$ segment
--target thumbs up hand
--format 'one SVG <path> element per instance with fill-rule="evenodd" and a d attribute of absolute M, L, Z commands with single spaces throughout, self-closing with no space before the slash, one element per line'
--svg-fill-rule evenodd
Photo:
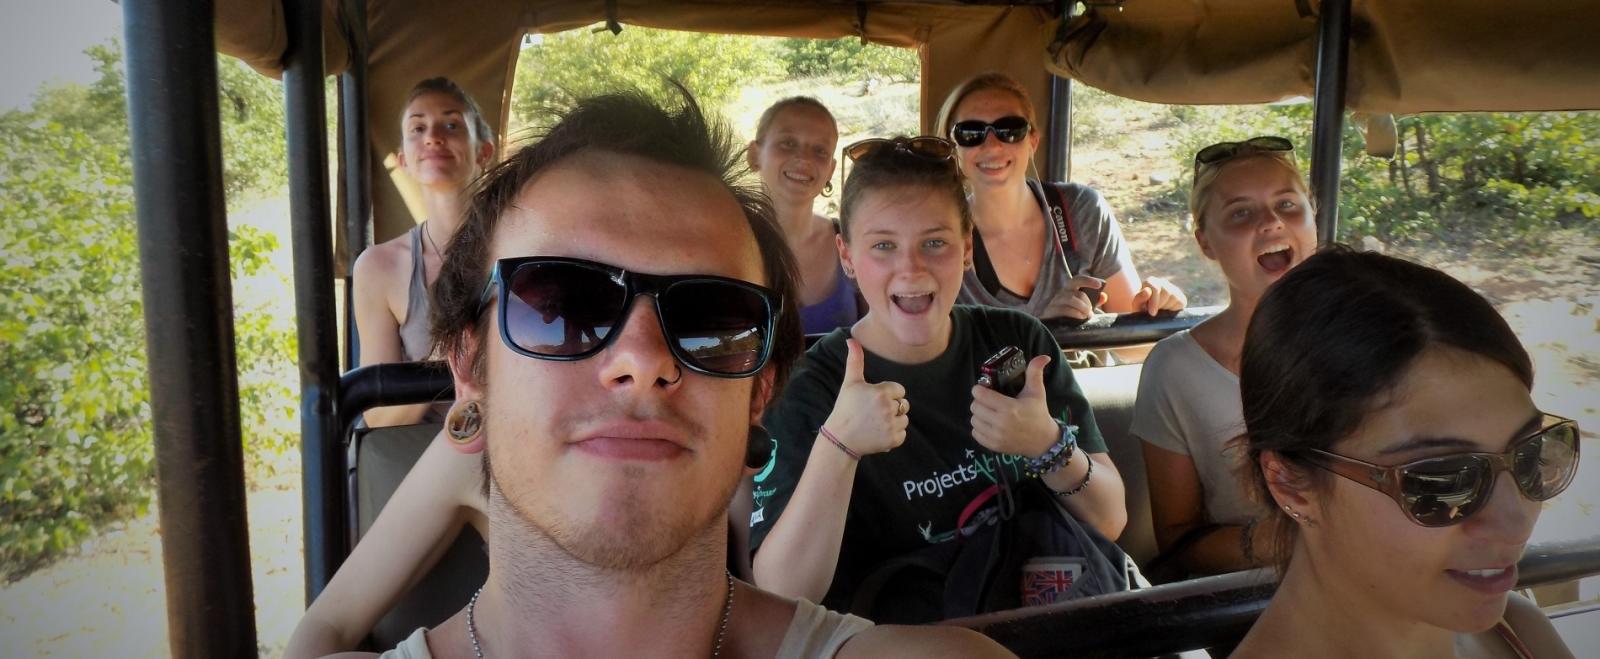
<path fill-rule="evenodd" d="M 905 441 L 910 403 L 905 398 L 905 388 L 897 382 L 867 383 L 864 377 L 864 354 L 859 342 L 852 338 L 847 340 L 847 357 L 843 381 L 832 412 L 824 425 L 839 441 L 860 455 L 886 452 L 899 446 Z"/>
<path fill-rule="evenodd" d="M 997 453 L 1019 455 L 1031 458 L 1044 454 L 1056 441 L 1060 431 L 1049 412 L 1042 373 L 1051 360 L 1049 355 L 1040 355 L 1031 359 L 1026 368 L 1024 389 L 1013 399 L 982 385 L 973 386 L 972 421 L 973 438 L 983 446 Z"/>

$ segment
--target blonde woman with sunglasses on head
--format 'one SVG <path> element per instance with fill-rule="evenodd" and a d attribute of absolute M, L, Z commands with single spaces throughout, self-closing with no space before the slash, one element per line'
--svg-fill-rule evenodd
<path fill-rule="evenodd" d="M 1146 358 L 1130 432 L 1142 440 L 1155 534 L 1164 556 L 1151 566 L 1154 578 L 1227 572 L 1256 565 L 1251 553 L 1254 507 L 1246 499 L 1238 477 L 1243 449 L 1233 440 L 1244 432 L 1238 390 L 1239 357 L 1251 317 L 1266 288 L 1315 251 L 1317 236 L 1307 185 L 1295 164 L 1291 143 L 1282 137 L 1259 137 L 1241 142 L 1221 142 L 1196 153 L 1190 208 L 1196 224 L 1194 237 L 1203 255 L 1218 264 L 1228 284 L 1229 304 L 1223 311 L 1195 327 L 1161 340 Z"/>
<path fill-rule="evenodd" d="M 1257 547 L 1283 575 L 1274 598 L 1233 657 L 1572 657 L 1547 618 L 1530 602 L 1512 593 L 1521 559 L 1543 502 L 1570 485 L 1578 466 L 1579 431 L 1574 422 L 1540 411 L 1531 395 L 1533 364 L 1509 326 L 1480 295 L 1439 271 L 1378 254 L 1331 247 L 1306 260 L 1267 291 L 1250 324 L 1241 362 L 1240 387 L 1248 439 L 1249 485 L 1258 499 L 1271 507 Z"/>
<path fill-rule="evenodd" d="M 1017 308 L 1039 318 L 1088 318 L 1097 307 L 1112 313 L 1176 311 L 1186 307 L 1187 299 L 1178 287 L 1159 277 L 1140 278 L 1109 204 L 1095 190 L 1081 184 L 1043 185 L 1028 177 L 1030 162 L 1040 142 L 1032 102 L 1022 85 L 1001 73 L 985 73 L 965 81 L 949 95 L 939 115 L 938 134 L 955 142 L 961 169 L 967 181 L 974 220 L 974 264 L 964 277 L 961 303 Z"/>

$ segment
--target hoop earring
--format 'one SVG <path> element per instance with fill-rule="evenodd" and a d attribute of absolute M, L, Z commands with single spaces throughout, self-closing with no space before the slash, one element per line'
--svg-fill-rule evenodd
<path fill-rule="evenodd" d="M 453 443 L 460 445 L 466 445 L 475 440 L 482 430 L 482 404 L 476 400 L 469 400 L 452 406 L 447 416 L 445 425 L 448 436 Z"/>
<path fill-rule="evenodd" d="M 831 180 L 826 182 L 821 194 L 826 198 L 831 198 L 834 188 Z"/>
<path fill-rule="evenodd" d="M 751 425 L 748 434 L 747 450 L 745 458 L 745 467 L 752 469 L 761 469 L 767 465 L 770 457 L 774 455 L 776 446 L 769 434 L 762 426 Z"/>

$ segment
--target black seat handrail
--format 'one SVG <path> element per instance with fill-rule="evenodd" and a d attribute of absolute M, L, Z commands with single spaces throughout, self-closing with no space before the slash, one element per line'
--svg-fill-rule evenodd
<path fill-rule="evenodd" d="M 1043 606 L 1022 608 L 941 622 L 973 629 L 991 637 L 1021 657 L 1116 657 L 1161 655 L 1237 643 L 1268 604 L 1276 588 L 1276 575 L 1266 568 L 1197 579 Z M 1581 540 L 1531 545 L 1518 565 L 1518 589 L 1540 586 L 1600 574 L 1600 535 Z"/>
<path fill-rule="evenodd" d="M 1142 313 L 1098 314 L 1086 320 L 1060 318 L 1042 320 L 1063 349 L 1102 349 L 1152 343 L 1183 330 L 1190 329 L 1223 310 L 1224 305 L 1185 308 L 1177 312 L 1166 312 L 1153 316 Z"/>
<path fill-rule="evenodd" d="M 339 422 L 342 435 L 348 437 L 353 425 L 366 410 L 384 406 L 425 403 L 454 399 L 453 379 L 445 361 L 424 361 L 375 364 L 354 369 L 343 374 L 340 378 Z"/>

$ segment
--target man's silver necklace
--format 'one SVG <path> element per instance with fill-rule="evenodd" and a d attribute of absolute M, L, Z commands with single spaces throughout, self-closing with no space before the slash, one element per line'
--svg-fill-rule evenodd
<path fill-rule="evenodd" d="M 727 593 L 718 629 L 714 641 L 714 645 L 711 659 L 718 659 L 732 610 L 735 586 L 731 573 L 725 572 L 727 584 Z M 476 659 L 485 659 L 475 628 L 475 606 L 484 588 L 480 587 L 474 594 L 468 603 L 466 621 L 467 629 Z"/>

